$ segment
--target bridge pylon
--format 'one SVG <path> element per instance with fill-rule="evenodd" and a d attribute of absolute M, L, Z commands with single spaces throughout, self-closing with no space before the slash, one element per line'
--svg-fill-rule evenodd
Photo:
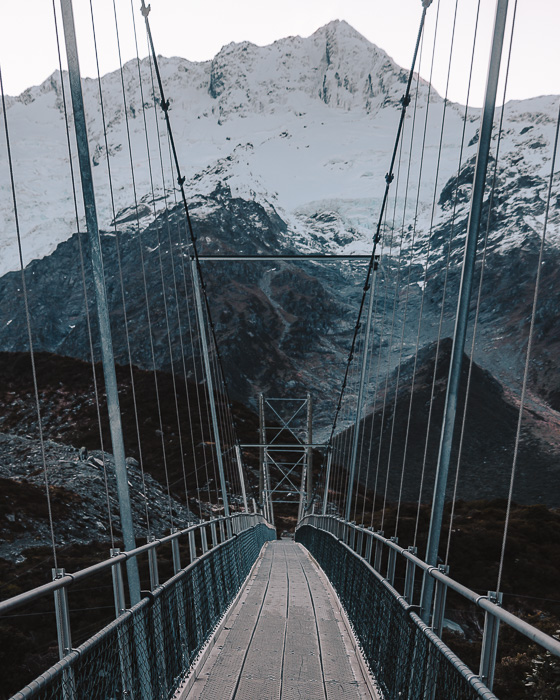
<path fill-rule="evenodd" d="M 259 395 L 259 443 L 255 445 L 242 445 L 242 447 L 259 447 L 259 498 L 264 514 L 270 522 L 274 522 L 274 506 L 280 504 L 286 505 L 293 504 L 297 511 L 297 521 L 302 518 L 313 492 L 312 461 L 314 448 L 324 445 L 314 445 L 312 435 L 312 400 L 309 393 L 303 398 L 266 397 L 262 394 Z M 277 473 L 278 477 L 273 476 L 272 471 Z"/>

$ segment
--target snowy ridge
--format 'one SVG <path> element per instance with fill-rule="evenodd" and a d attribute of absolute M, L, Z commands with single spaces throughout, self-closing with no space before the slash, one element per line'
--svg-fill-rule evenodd
<path fill-rule="evenodd" d="M 306 38 L 290 37 L 261 48 L 246 42 L 226 45 L 212 61 L 193 63 L 180 58 L 161 59 L 161 71 L 171 105 L 171 115 L 181 163 L 188 180 L 188 198 L 210 195 L 218 182 L 226 183 L 234 196 L 254 200 L 275 210 L 287 223 L 295 245 L 301 248 L 369 252 L 407 73 L 345 22 L 335 21 Z M 114 218 L 120 227 L 135 229 L 136 215 L 122 88 L 124 84 L 140 226 L 154 220 L 153 187 L 156 213 L 169 201 L 174 201 L 166 133 L 160 109 L 153 106 L 151 63 L 147 60 L 125 64 L 122 78 L 119 71 L 104 76 L 101 82 L 115 203 L 112 211 L 98 85 L 97 80 L 83 80 L 100 227 L 110 231 Z M 25 263 L 49 254 L 76 229 L 59 72 L 7 103 Z M 412 149 L 406 226 L 416 219 L 416 239 L 421 242 L 430 228 L 432 200 L 439 202 L 434 219 L 435 227 L 449 220 L 449 204 L 442 195 L 446 184 L 457 172 L 464 108 L 450 103 L 447 108 L 440 173 L 435 181 L 443 100 L 426 82 L 420 80 L 408 112 L 403 143 L 401 185 L 392 187 L 402 205 L 406 165 Z M 544 97 L 508 104 L 499 164 L 507 169 L 499 186 L 519 194 L 504 207 L 516 207 L 535 196 L 534 177 L 543 184 L 551 151 L 556 98 Z M 4 134 L 0 135 L 0 275 L 19 267 Z M 470 110 L 466 127 L 465 160 L 475 158 L 478 110 Z M 493 245 L 507 247 L 519 239 L 500 229 L 493 233 Z M 523 215 L 525 227 L 538 230 L 540 207 Z M 465 216 L 469 185 L 466 177 L 458 216 Z M 424 161 L 418 155 L 427 118 Z M 72 138 L 72 162 L 78 173 L 76 150 Z M 160 169 L 158 138 L 162 146 L 164 173 Z M 422 184 L 417 193 L 415 182 L 422 166 Z M 153 182 L 149 178 L 148 145 L 152 164 Z M 138 69 L 142 76 L 143 96 L 140 91 Z M 559 238 L 553 226 L 552 240 Z"/>

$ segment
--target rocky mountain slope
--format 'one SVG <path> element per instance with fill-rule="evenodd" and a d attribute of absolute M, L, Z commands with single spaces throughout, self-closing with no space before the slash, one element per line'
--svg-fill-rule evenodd
<path fill-rule="evenodd" d="M 178 58 L 160 60 L 180 155 L 185 171 L 194 227 L 202 252 L 369 252 L 407 72 L 344 22 L 333 22 L 307 38 L 291 37 L 264 48 L 245 43 L 228 45 L 211 61 L 195 65 Z M 142 251 L 152 312 L 156 368 L 177 368 L 181 339 L 189 313 L 181 301 L 182 331 L 172 274 L 179 280 L 179 293 L 190 296 L 188 284 L 182 288 L 182 267 L 188 253 L 170 174 L 155 176 L 155 206 L 152 200 L 144 128 L 146 118 L 152 162 L 158 162 L 156 119 L 163 138 L 163 123 L 149 91 L 140 95 L 137 63 L 124 66 L 125 109 L 118 72 L 102 77 L 102 85 L 116 212 L 111 210 L 105 159 L 106 151 L 96 81 L 84 81 L 107 278 L 118 360 L 127 363 L 116 241 L 120 247 L 133 363 L 149 370 L 152 366 L 143 296 Z M 311 390 L 316 402 L 317 435 L 326 434 L 350 341 L 364 270 L 358 265 L 202 263 L 232 395 L 249 403 L 259 393 L 296 396 Z M 390 310 L 395 296 L 395 338 L 403 338 L 402 358 L 408 359 L 419 348 L 427 347 L 437 336 L 448 253 L 450 262 L 442 335 L 451 335 L 477 142 L 478 111 L 447 103 L 425 81 L 417 81 L 406 120 L 399 176 L 393 186 L 395 230 L 384 230 L 376 325 L 379 330 L 384 297 Z M 557 97 L 544 97 L 506 104 L 501 138 L 494 136 L 492 158 L 498 157 L 475 360 L 516 397 L 519 393 L 552 150 Z M 88 351 L 78 250 L 67 161 L 59 74 L 9 101 L 8 116 L 11 125 L 33 332 L 37 349 L 86 358 Z M 558 339 L 559 190 L 555 177 L 529 386 L 544 415 L 550 409 L 552 437 L 560 395 L 560 378 L 555 357 Z M 27 349 L 20 277 L 15 269 L 13 223 L 4 152 L 0 147 L 0 207 L 4 274 L 0 281 L 0 343 L 3 350 Z M 130 128 L 138 207 L 133 204 L 125 114 Z M 373 348 L 387 350 L 388 336 L 376 331 Z M 494 176 L 490 171 L 481 240 L 487 227 L 488 199 Z M 139 64 L 144 86 L 150 85 L 150 62 Z M 163 299 L 169 308 L 171 356 L 168 347 Z M 463 125 L 466 131 L 463 162 L 458 164 Z M 395 345 L 387 361 L 393 367 L 401 354 Z"/>
<path fill-rule="evenodd" d="M 412 392 L 413 360 L 408 360 L 402 365 L 397 387 L 397 373 L 392 373 L 386 386 L 383 377 L 375 408 L 362 420 L 358 468 L 360 481 L 375 493 L 380 502 L 430 502 L 434 485 L 452 340 L 444 338 L 439 348 L 429 438 L 426 444 L 436 347 L 433 343 L 420 351 Z M 465 436 L 457 480 L 457 498 L 467 501 L 479 499 L 504 499 L 508 497 L 519 408 L 517 397 L 474 362 L 472 372 L 465 426 Z M 535 504 L 542 503 L 555 508 L 560 507 L 560 494 L 556 487 L 560 474 L 558 455 L 560 451 L 560 418 L 557 412 L 538 400 L 529 398 L 524 412 L 521 439 L 513 495 L 517 503 Z M 459 438 L 463 418 L 468 372 L 469 358 L 465 355 L 459 395 L 457 424 L 448 480 L 447 499 L 452 500 L 457 472 Z M 337 438 L 343 456 L 350 457 L 350 441 L 343 430 Z"/>

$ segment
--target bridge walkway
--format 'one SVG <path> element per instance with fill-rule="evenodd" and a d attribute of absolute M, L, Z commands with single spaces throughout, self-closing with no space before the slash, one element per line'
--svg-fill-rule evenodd
<path fill-rule="evenodd" d="M 370 700 L 377 698 L 371 682 L 368 683 L 330 586 L 305 549 L 291 540 L 282 540 L 269 543 L 236 604 L 225 626 L 186 696 L 187 700 L 349 700 Z"/>

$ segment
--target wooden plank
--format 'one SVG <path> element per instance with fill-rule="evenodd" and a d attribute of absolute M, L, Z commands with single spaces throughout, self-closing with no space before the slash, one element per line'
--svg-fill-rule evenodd
<path fill-rule="evenodd" d="M 337 698 L 371 700 L 372 696 L 354 656 L 355 652 L 332 595 L 307 551 L 290 540 L 281 540 L 268 545 L 260 563 L 232 613 L 227 628 L 222 631 L 188 695 L 186 700 L 333 700 Z"/>

